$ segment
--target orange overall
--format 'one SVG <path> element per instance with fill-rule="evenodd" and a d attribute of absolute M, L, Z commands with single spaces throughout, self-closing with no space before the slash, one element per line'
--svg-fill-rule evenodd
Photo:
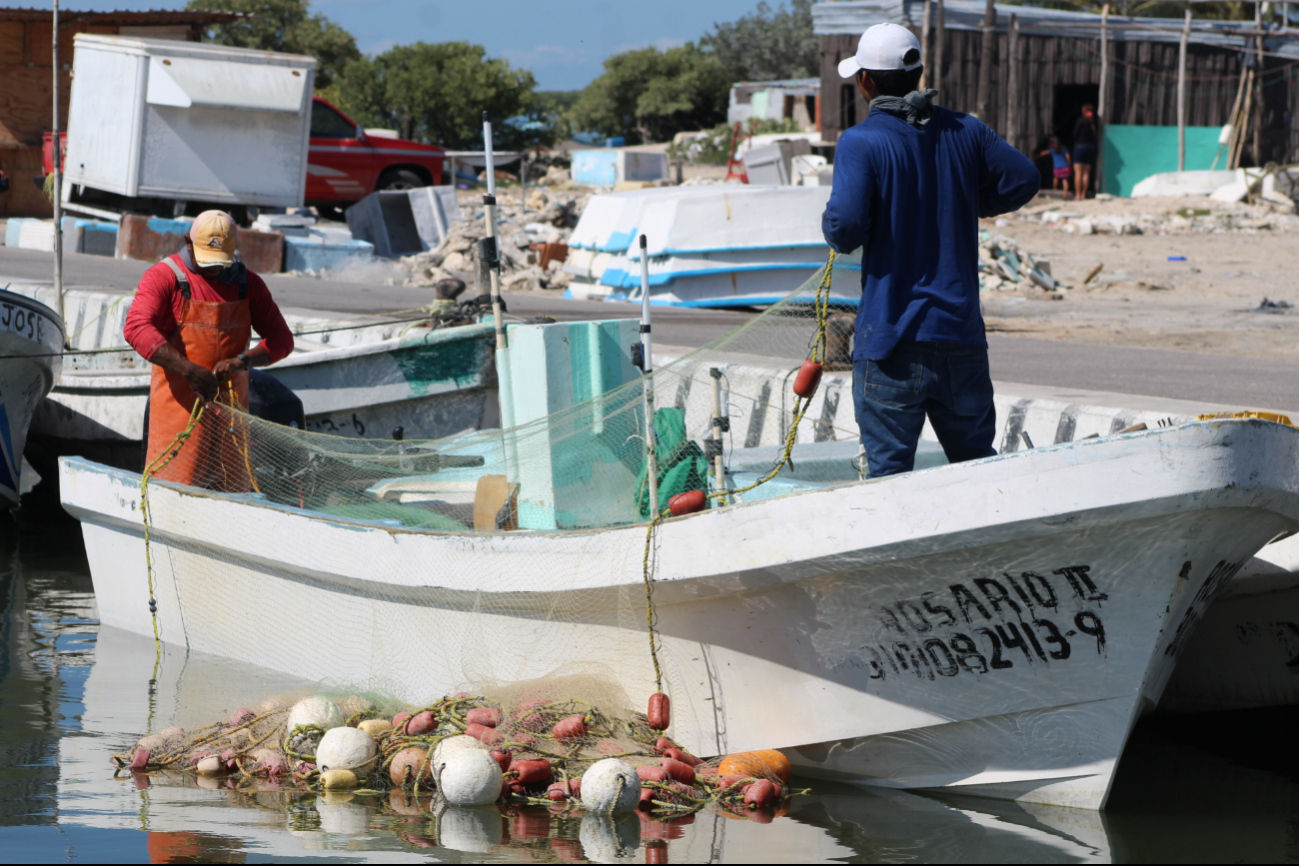
<path fill-rule="evenodd" d="M 218 398 L 208 408 L 188 439 L 153 477 L 216 490 L 238 492 L 250 489 L 246 458 L 247 438 L 246 424 L 222 407 L 233 405 L 246 412 L 248 405 L 248 372 L 244 369 L 219 382 Z M 207 302 L 191 300 L 188 277 L 172 256 L 164 260 L 174 272 L 184 299 L 179 325 L 169 344 L 187 359 L 210 370 L 221 360 L 236 357 L 248 349 L 252 328 L 246 283 L 241 283 L 237 302 Z M 155 365 L 152 371 L 146 468 L 153 465 L 188 426 L 197 396 L 183 376 Z"/>

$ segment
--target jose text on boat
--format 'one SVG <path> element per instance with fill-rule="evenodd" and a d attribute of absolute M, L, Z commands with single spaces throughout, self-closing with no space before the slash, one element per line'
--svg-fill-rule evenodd
<path fill-rule="evenodd" d="M 248 409 L 248 372 L 252 367 L 273 364 L 293 350 L 293 336 L 264 281 L 236 257 L 238 226 L 228 213 L 213 210 L 204 212 L 192 224 L 183 249 L 147 270 L 140 281 L 123 330 L 128 341 L 138 353 L 153 364 L 147 436 L 146 467 L 154 464 L 188 426 L 197 399 Z M 222 418 L 219 405 L 213 405 L 157 476 L 209 488 L 246 490 L 248 478 L 237 453 L 239 432 L 229 412 Z M 254 347 L 248 348 L 253 329 L 264 339 Z"/>
<path fill-rule="evenodd" d="M 995 415 L 978 281 L 978 219 L 1013 211 L 1028 202 L 1040 188 L 1036 166 L 978 119 L 931 104 L 935 90 L 916 91 L 923 69 L 919 42 L 909 30 L 895 24 L 879 24 L 864 32 L 855 55 L 839 63 L 840 76 L 853 79 L 870 108 L 865 121 L 843 132 L 836 147 L 833 189 L 823 217 L 823 234 L 831 247 L 843 254 L 862 247 L 862 298 L 857 317 L 853 345 L 855 411 L 872 478 L 910 470 L 927 415 L 950 462 L 992 456 Z"/>

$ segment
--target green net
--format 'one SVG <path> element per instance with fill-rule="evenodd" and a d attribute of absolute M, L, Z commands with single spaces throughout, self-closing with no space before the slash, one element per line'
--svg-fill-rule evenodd
<path fill-rule="evenodd" d="M 564 324 L 510 327 L 511 352 L 524 352 L 529 328 L 561 329 L 562 337 L 532 356 L 512 358 L 513 405 L 541 407 L 517 426 L 433 441 L 383 441 L 343 438 L 279 426 L 214 403 L 203 411 L 203 436 L 191 436 L 155 467 L 147 498 L 154 586 L 163 638 L 353 690 L 366 688 L 418 706 L 462 690 L 499 699 L 503 691 L 564 677 L 571 687 L 561 698 L 599 705 L 610 718 L 644 711 L 646 696 L 658 690 L 682 696 L 672 731 L 700 754 L 722 754 L 728 743 L 698 674 L 709 650 L 678 636 L 673 620 L 691 616 L 691 599 L 670 593 L 647 599 L 661 556 L 677 554 L 647 532 L 654 492 L 661 518 L 674 497 L 697 490 L 707 500 L 704 513 L 677 519 L 692 520 L 747 503 L 860 480 L 859 447 L 852 409 L 849 349 L 853 312 L 832 302 L 859 292 L 860 264 L 846 258 L 813 275 L 781 302 L 715 342 L 677 356 L 644 377 L 630 364 L 635 322 L 619 331 Z M 809 400 L 792 392 L 803 361 L 815 354 L 827 371 Z M 716 538 L 715 555 L 734 556 L 745 540 Z M 649 439 L 657 438 L 655 485 L 650 485 Z M 656 623 L 658 658 L 650 659 L 648 622 Z M 560 391 L 584 398 L 551 412 Z M 204 478 L 202 486 L 165 483 Z M 645 423 L 652 402 L 654 433 Z"/>

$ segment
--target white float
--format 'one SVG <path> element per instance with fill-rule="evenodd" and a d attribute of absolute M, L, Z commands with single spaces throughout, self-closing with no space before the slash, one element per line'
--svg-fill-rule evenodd
<path fill-rule="evenodd" d="M 581 781 L 581 802 L 584 809 L 593 813 L 602 814 L 630 812 L 635 810 L 639 800 L 641 784 L 635 769 L 625 762 L 615 758 L 608 758 L 595 762 L 583 775 Z"/>
<path fill-rule="evenodd" d="M 316 750 L 316 765 L 321 772 L 332 769 L 343 769 L 351 771 L 362 778 L 373 770 L 377 759 L 377 748 L 374 739 L 367 733 L 359 729 L 340 725 L 327 730 Z"/>
<path fill-rule="evenodd" d="M 334 701 L 320 696 L 310 696 L 299 701 L 291 708 L 286 721 L 286 732 L 291 733 L 297 726 L 310 725 L 317 726 L 327 731 L 345 724 L 345 720 L 340 709 Z"/>
<path fill-rule="evenodd" d="M 499 798 L 502 787 L 502 773 L 499 765 L 487 751 L 464 749 L 456 749 L 443 754 L 437 761 L 437 775 L 440 794 L 453 806 L 483 806 L 493 803 Z"/>

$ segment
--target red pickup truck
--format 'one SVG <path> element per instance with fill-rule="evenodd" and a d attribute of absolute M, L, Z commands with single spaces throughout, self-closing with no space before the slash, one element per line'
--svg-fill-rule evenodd
<path fill-rule="evenodd" d="M 305 205 L 317 207 L 323 215 L 337 217 L 338 211 L 378 190 L 401 190 L 440 184 L 442 180 L 444 153 L 442 148 L 392 137 L 369 134 L 326 100 L 314 97 L 312 107 L 309 156 L 305 187 Z M 43 169 L 46 175 L 53 169 L 52 134 L 47 132 L 44 137 Z M 66 157 L 66 131 L 60 134 L 62 153 Z"/>
<path fill-rule="evenodd" d="M 378 190 L 398 190 L 441 184 L 444 152 L 441 148 L 411 141 L 365 133 L 358 125 L 326 100 L 316 97 L 312 106 L 310 152 L 306 181 L 305 204 L 322 208 L 343 208 Z"/>

